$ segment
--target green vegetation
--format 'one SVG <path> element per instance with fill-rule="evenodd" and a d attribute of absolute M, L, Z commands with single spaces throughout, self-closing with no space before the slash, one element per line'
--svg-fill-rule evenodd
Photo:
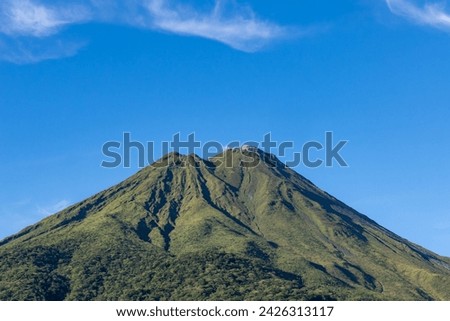
<path fill-rule="evenodd" d="M 207 161 L 194 156 L 168 155 L 160 161 L 175 160 L 168 166 L 149 166 L 123 182 L 40 222 L 0 242 L 0 300 L 450 300 L 450 261 L 403 239 L 319 189 L 299 174 L 285 167 L 270 155 L 260 152 L 230 150 Z M 249 167 L 242 164 L 249 155 L 263 160 L 257 167 Z M 221 164 L 224 159 L 233 167 Z"/>

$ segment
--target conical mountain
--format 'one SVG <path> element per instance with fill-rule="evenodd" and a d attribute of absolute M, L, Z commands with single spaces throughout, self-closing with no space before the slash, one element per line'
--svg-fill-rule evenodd
<path fill-rule="evenodd" d="M 294 171 L 286 167 L 273 156 L 256 149 L 230 149 L 206 161 L 195 155 L 170 154 L 121 183 L 43 220 L 0 242 L 0 300 L 322 300 L 450 300 L 450 260 L 403 239 L 323 191 Z"/>

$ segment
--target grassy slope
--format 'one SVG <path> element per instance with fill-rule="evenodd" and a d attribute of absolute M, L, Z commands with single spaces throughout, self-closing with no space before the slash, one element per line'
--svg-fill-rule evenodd
<path fill-rule="evenodd" d="M 259 157 L 265 160 L 256 167 L 239 166 L 247 157 L 239 152 L 230 150 L 208 162 L 193 156 L 186 157 L 174 155 L 176 162 L 170 166 L 154 166 L 146 168 L 122 183 L 46 219 L 5 240 L 0 247 L 0 299 L 79 299 L 84 300 L 109 299 L 194 299 L 350 299 L 450 299 L 450 271 L 448 261 L 399 237 L 320 190 L 307 180 L 264 154 L 247 153 L 249 157 Z M 217 166 L 224 161 L 234 166 Z"/>

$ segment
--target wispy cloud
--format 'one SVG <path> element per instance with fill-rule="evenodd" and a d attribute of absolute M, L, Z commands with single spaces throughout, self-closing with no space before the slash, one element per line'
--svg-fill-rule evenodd
<path fill-rule="evenodd" d="M 91 15 L 88 7 L 78 4 L 67 5 L 67 4 L 50 5 L 34 0 L 3 0 L 0 4 L 0 59 L 6 61 L 19 64 L 28 63 L 34 63 L 44 60 L 61 58 L 74 55 L 85 44 L 78 41 L 72 41 L 65 39 L 61 39 L 58 35 L 64 28 L 74 24 L 84 23 L 91 19 Z"/>
<path fill-rule="evenodd" d="M 225 1 L 216 1 L 214 8 L 210 12 L 200 13 L 190 8 L 174 5 L 168 6 L 167 1 L 159 0 L 152 0 L 147 2 L 147 8 L 153 18 L 154 27 L 166 31 L 184 35 L 198 36 L 218 41 L 226 44 L 236 49 L 250 52 L 258 50 L 272 41 L 287 36 L 287 29 L 272 23 L 258 19 L 249 7 L 227 8 Z"/>
<path fill-rule="evenodd" d="M 408 0 L 385 0 L 391 12 L 404 17 L 416 23 L 430 26 L 448 31 L 450 31 L 450 13 L 446 9 L 446 3 L 442 2 L 437 2 L 431 3 L 427 2 L 421 6 L 415 2 Z"/>
<path fill-rule="evenodd" d="M 88 9 L 79 5 L 54 7 L 42 4 L 36 1 L 28 0 L 3 0 L 0 6 L 0 31 L 5 34 L 11 36 L 23 36 L 44 37 L 52 35 L 60 31 L 62 27 L 72 24 L 88 21 L 90 16 Z"/>
<path fill-rule="evenodd" d="M 39 206 L 37 207 L 38 213 L 42 215 L 43 216 L 47 216 L 58 212 L 66 208 L 71 204 L 70 201 L 66 200 L 62 200 L 52 204 L 43 207 Z"/>
<path fill-rule="evenodd" d="M 66 200 L 62 200 L 43 206 L 37 206 L 33 200 L 25 197 L 24 199 L 9 203 L 4 202 L 0 204 L 0 240 L 7 236 L 17 232 L 25 227 L 35 223 L 38 221 L 67 207 L 72 203 Z"/>
<path fill-rule="evenodd" d="M 81 48 L 84 47 L 86 42 L 74 41 L 69 41 L 53 37 L 46 39 L 39 39 L 39 41 L 27 37 L 23 38 L 4 38 L 0 37 L 0 60 L 1 60 L 17 64 L 24 64 L 37 63 L 41 61 L 59 59 L 76 55 Z"/>
<path fill-rule="evenodd" d="M 284 38 L 293 33 L 286 28 L 265 20 L 258 18 L 250 7 L 239 4 L 233 0 L 216 0 L 213 6 L 208 10 L 201 10 L 174 0 L 138 0 L 130 1 L 108 0 L 0 0 L 0 59 L 18 63 L 33 63 L 42 60 L 59 58 L 73 55 L 82 47 L 82 43 L 75 43 L 65 39 L 63 31 L 72 25 L 93 22 L 115 24 L 124 24 L 152 30 L 168 32 L 185 36 L 197 36 L 220 42 L 240 51 L 253 52 L 259 50 L 276 40 Z"/>

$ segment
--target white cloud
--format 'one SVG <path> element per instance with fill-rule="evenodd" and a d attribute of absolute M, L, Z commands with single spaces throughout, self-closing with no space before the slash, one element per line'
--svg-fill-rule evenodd
<path fill-rule="evenodd" d="M 168 7 L 167 1 L 159 0 L 148 0 L 146 6 L 152 16 L 154 27 L 166 31 L 178 34 L 203 37 L 224 43 L 236 49 L 249 52 L 259 50 L 265 45 L 278 38 L 285 37 L 287 33 L 286 29 L 277 25 L 256 18 L 252 10 L 247 7 L 234 8 L 231 12 L 226 12 L 226 7 L 223 1 L 217 0 L 213 9 L 207 13 L 200 13 L 190 8 L 173 5 Z"/>
<path fill-rule="evenodd" d="M 36 204 L 32 199 L 25 198 L 25 199 L 15 201 L 8 204 L 2 203 L 0 205 L 0 240 L 5 237 L 17 232 L 22 229 L 43 219 L 43 218 L 55 213 L 65 208 L 71 204 L 68 200 L 62 200 L 44 207 L 38 206 Z"/>
<path fill-rule="evenodd" d="M 4 0 L 0 6 L 0 32 L 10 36 L 23 36 L 44 37 L 52 35 L 60 31 L 63 27 L 71 24 L 84 22 L 89 20 L 89 11 L 85 8 L 81 6 L 62 7 L 53 7 L 39 3 L 40 2 L 29 0 Z"/>
<path fill-rule="evenodd" d="M 391 12 L 393 13 L 407 18 L 418 24 L 427 25 L 448 31 L 450 31 L 450 13 L 446 12 L 445 3 L 439 2 L 441 3 L 426 3 L 422 6 L 408 0 L 385 0 Z"/>
<path fill-rule="evenodd" d="M 83 43 L 60 39 L 58 35 L 64 27 L 88 21 L 91 17 L 89 9 L 85 6 L 79 4 L 71 5 L 64 4 L 52 5 L 45 4 L 36 0 L 1 0 L 0 5 L 0 60 L 21 64 L 28 63 L 35 63 L 43 60 L 56 59 L 74 55 L 83 45 Z"/>
<path fill-rule="evenodd" d="M 20 64 L 25 64 L 36 63 L 47 60 L 59 59 L 76 55 L 81 48 L 85 46 L 85 42 L 75 41 L 67 41 L 56 38 L 42 39 L 36 40 L 28 38 L 9 38 L 2 39 L 0 38 L 0 60 L 6 61 L 11 63 Z"/>
<path fill-rule="evenodd" d="M 136 0 L 130 1 L 108 0 L 0 0 L 0 59 L 17 63 L 33 63 L 44 60 L 70 56 L 74 55 L 83 46 L 79 42 L 75 43 L 64 39 L 62 31 L 72 25 L 91 22 L 117 24 L 126 24 L 136 27 L 169 32 L 181 35 L 202 37 L 223 43 L 235 49 L 250 52 L 257 51 L 276 40 L 287 36 L 288 30 L 276 24 L 257 18 L 254 12 L 247 6 L 239 5 L 233 0 L 216 0 L 215 4 L 211 10 L 204 12 L 185 5 L 181 5 L 181 1 L 163 0 Z"/>
<path fill-rule="evenodd" d="M 67 200 L 60 200 L 62 201 L 58 201 L 57 203 L 42 207 L 38 206 L 38 213 L 44 216 L 47 216 L 58 212 L 68 207 L 71 203 Z"/>

